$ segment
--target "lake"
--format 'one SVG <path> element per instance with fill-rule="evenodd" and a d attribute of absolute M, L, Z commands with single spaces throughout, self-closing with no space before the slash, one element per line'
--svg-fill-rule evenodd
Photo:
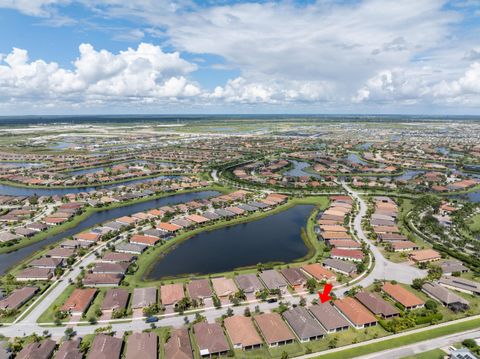
<path fill-rule="evenodd" d="M 304 169 L 312 166 L 310 163 L 292 160 L 290 160 L 293 166 L 294 167 L 283 173 L 284 176 L 297 177 L 304 177 L 302 176 L 320 178 L 322 177 L 318 174 L 305 172 Z"/>
<path fill-rule="evenodd" d="M 63 232 L 13 252 L 0 254 L 0 275 L 5 273 L 8 269 L 37 251 L 44 247 L 72 236 L 89 228 L 115 219 L 124 216 L 128 216 L 136 212 L 145 211 L 163 206 L 187 202 L 194 200 L 216 196 L 220 193 L 216 191 L 201 191 L 182 194 L 178 194 L 134 204 L 128 206 L 98 211 L 87 218 L 74 227 Z"/>
<path fill-rule="evenodd" d="M 149 279 L 159 279 L 167 277 L 215 273 L 230 271 L 240 267 L 253 266 L 258 263 L 283 262 L 287 263 L 304 256 L 308 253 L 308 249 L 301 238 L 301 228 L 306 226 L 308 218 L 314 207 L 310 205 L 298 205 L 282 212 L 254 221 L 235 225 L 211 231 L 203 232 L 188 239 L 166 254 L 156 262 L 148 275 Z"/>

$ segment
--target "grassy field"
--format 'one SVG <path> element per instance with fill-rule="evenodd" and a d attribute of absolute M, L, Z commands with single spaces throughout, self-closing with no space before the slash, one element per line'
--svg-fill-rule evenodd
<path fill-rule="evenodd" d="M 328 205 L 328 197 L 324 196 L 311 196 L 313 197 L 298 198 L 290 199 L 287 203 L 267 212 L 257 212 L 251 215 L 230 220 L 222 220 L 214 224 L 198 228 L 192 231 L 188 231 L 180 234 L 176 237 L 163 245 L 153 248 L 148 249 L 145 253 L 141 255 L 137 261 L 138 269 L 134 275 L 127 276 L 126 280 L 133 286 L 145 286 L 158 285 L 162 281 L 151 281 L 146 279 L 151 268 L 158 260 L 159 256 L 167 252 L 180 243 L 204 231 L 212 231 L 221 228 L 247 222 L 258 220 L 277 213 L 284 211 L 297 205 L 306 204 L 310 204 L 314 205 L 318 208 L 326 208 Z M 314 221 L 316 210 L 308 220 L 306 231 L 307 234 L 304 240 L 309 249 L 309 253 L 305 257 L 298 260 L 297 263 L 304 263 L 317 255 L 323 255 L 323 244 L 318 241 L 313 231 Z M 256 268 L 245 268 L 235 271 L 240 272 L 256 271 Z M 179 278 L 172 281 L 185 281 L 185 278 Z M 231 276 L 233 272 L 223 274 Z"/>
<path fill-rule="evenodd" d="M 474 232 L 480 232 L 480 213 L 471 217 L 468 221 L 468 225 L 471 231 Z"/>

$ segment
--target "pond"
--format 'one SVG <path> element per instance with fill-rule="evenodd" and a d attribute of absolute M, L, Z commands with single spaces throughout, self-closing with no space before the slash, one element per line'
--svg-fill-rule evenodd
<path fill-rule="evenodd" d="M 133 179 L 127 180 L 113 184 L 108 185 L 90 186 L 86 187 L 64 188 L 45 188 L 23 187 L 18 187 L 4 184 L 0 184 L 0 195 L 23 196 L 30 196 L 34 195 L 43 196 L 49 196 L 58 195 L 62 196 L 70 193 L 74 193 L 87 192 L 96 190 L 101 189 L 117 187 L 123 185 L 130 185 L 147 182 L 155 180 L 176 178 L 180 176 L 155 176 L 157 177 L 138 179 Z"/>
<path fill-rule="evenodd" d="M 295 177 L 304 177 L 302 176 L 310 177 L 321 178 L 321 176 L 317 174 L 304 171 L 304 169 L 312 166 L 310 163 L 297 161 L 293 160 L 290 160 L 293 166 L 294 167 L 287 171 L 282 175 L 286 176 Z"/>
<path fill-rule="evenodd" d="M 474 203 L 480 203 L 480 191 L 473 191 L 475 192 L 471 192 L 463 194 L 453 195 L 449 196 L 450 198 L 462 200 Z"/>
<path fill-rule="evenodd" d="M 393 179 L 401 181 L 406 181 L 411 179 L 417 176 L 417 175 L 425 173 L 425 171 L 419 170 L 404 170 L 403 174 L 402 174 L 399 176 L 392 177 Z"/>
<path fill-rule="evenodd" d="M 368 165 L 368 163 L 363 160 L 355 153 L 349 153 L 347 157 L 346 158 L 349 162 L 362 165 Z"/>
<path fill-rule="evenodd" d="M 22 248 L 16 251 L 8 253 L 0 254 L 0 275 L 4 274 L 8 269 L 37 251 L 44 247 L 74 235 L 87 229 L 105 222 L 110 221 L 123 216 L 128 216 L 134 213 L 161 207 L 167 205 L 182 203 L 215 196 L 220 193 L 216 191 L 203 191 L 199 192 L 195 192 L 182 194 L 178 194 L 134 204 L 128 206 L 111 209 L 102 210 L 95 213 L 84 220 L 74 227 L 56 235 L 51 236 L 44 240 L 35 243 L 27 247 Z"/>
<path fill-rule="evenodd" d="M 259 263 L 278 262 L 287 263 L 304 256 L 308 253 L 308 249 L 301 237 L 301 228 L 306 226 L 308 218 L 314 207 L 310 205 L 298 205 L 282 212 L 259 220 L 235 225 L 207 232 L 203 232 L 188 239 L 166 254 L 155 263 L 148 276 L 149 279 L 159 279 L 167 277 L 182 276 L 193 274 L 204 274 L 226 272 L 242 267 L 253 266 Z"/>

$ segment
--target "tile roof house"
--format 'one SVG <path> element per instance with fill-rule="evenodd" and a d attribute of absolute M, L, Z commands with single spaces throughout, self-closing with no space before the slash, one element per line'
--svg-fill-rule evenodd
<path fill-rule="evenodd" d="M 211 323 L 201 322 L 193 325 L 194 334 L 199 350 L 201 357 L 208 357 L 224 355 L 230 350 L 230 348 L 226 338 L 220 325 L 216 323 Z"/>
<path fill-rule="evenodd" d="M 175 283 L 173 284 L 166 284 L 161 286 L 160 289 L 161 302 L 165 307 L 174 306 L 181 300 L 185 297 L 183 285 L 182 283 Z"/>
<path fill-rule="evenodd" d="M 308 308 L 312 314 L 319 322 L 325 330 L 329 333 L 333 333 L 349 329 L 350 324 L 329 302 L 321 304 L 315 305 Z"/>
<path fill-rule="evenodd" d="M 467 300 L 437 283 L 432 283 L 426 282 L 422 287 L 422 289 L 426 294 L 440 302 L 445 306 L 455 311 L 463 311 L 468 310 L 469 306 L 469 302 Z"/>
<path fill-rule="evenodd" d="M 261 283 L 259 279 L 255 274 L 251 273 L 249 274 L 245 274 L 239 275 L 235 277 L 235 280 L 239 289 L 243 290 L 247 295 L 250 294 L 254 294 L 263 290 L 264 288 L 263 284 Z"/>
<path fill-rule="evenodd" d="M 136 244 L 140 244 L 148 246 L 153 246 L 162 240 L 158 237 L 150 236 L 135 234 L 129 239 L 130 243 Z"/>
<path fill-rule="evenodd" d="M 78 314 L 80 315 L 86 312 L 86 311 L 92 302 L 97 292 L 97 290 L 93 288 L 75 288 L 69 297 L 62 306 L 60 310 L 64 312 L 67 312 L 71 314 Z"/>
<path fill-rule="evenodd" d="M 227 299 L 229 296 L 234 294 L 237 292 L 237 288 L 234 283 L 232 279 L 228 278 L 221 277 L 219 278 L 212 278 L 212 285 L 214 290 L 219 298 Z"/>
<path fill-rule="evenodd" d="M 441 259 L 441 255 L 436 251 L 432 249 L 423 249 L 425 250 L 420 250 L 410 253 L 410 257 L 414 262 L 418 263 L 422 263 L 436 261 Z"/>
<path fill-rule="evenodd" d="M 367 327 L 374 326 L 377 324 L 377 319 L 362 305 L 354 299 L 349 297 L 344 297 L 346 298 L 335 300 L 333 303 L 336 309 L 338 309 L 340 312 L 355 328 L 360 329 Z"/>
<path fill-rule="evenodd" d="M 304 289 L 306 285 L 307 279 L 304 273 L 299 268 L 293 267 L 295 268 L 285 268 L 281 270 L 280 271 L 280 272 L 285 278 L 292 287 L 297 291 Z"/>
<path fill-rule="evenodd" d="M 475 295 L 480 295 L 480 283 L 470 280 L 458 277 L 448 276 L 443 276 L 439 279 L 438 283 L 443 286 L 452 289 L 462 292 Z"/>
<path fill-rule="evenodd" d="M 343 260 L 350 260 L 356 262 L 360 262 L 362 261 L 364 257 L 364 253 L 362 251 L 358 250 L 349 250 L 343 249 L 333 248 L 330 253 L 330 256 L 333 258 Z"/>
<path fill-rule="evenodd" d="M 68 340 L 63 342 L 60 346 L 55 356 L 55 359 L 81 359 L 83 358 L 83 354 L 80 350 L 80 345 L 81 339 L 79 338 L 75 338 L 77 339 Z"/>
<path fill-rule="evenodd" d="M 134 333 L 128 336 L 127 342 L 127 346 L 126 350 L 125 359 L 138 359 L 139 355 L 144 359 L 158 359 L 158 336 L 154 333 L 142 332 L 144 333 Z"/>
<path fill-rule="evenodd" d="M 310 314 L 306 308 L 299 306 L 288 310 L 283 313 L 283 317 L 296 335 L 300 342 L 306 342 L 323 338 L 326 334 L 326 332 L 322 327 Z"/>
<path fill-rule="evenodd" d="M 170 337 L 164 346 L 165 359 L 193 359 L 193 353 L 190 339 L 188 329 L 174 329 L 171 333 Z"/>
<path fill-rule="evenodd" d="M 42 268 L 28 267 L 30 268 L 26 268 L 17 274 L 16 275 L 15 277 L 17 281 L 33 281 L 37 280 L 42 281 L 46 281 L 50 280 L 53 276 L 53 272 L 52 269 L 48 268 Z"/>
<path fill-rule="evenodd" d="M 103 311 L 109 311 L 126 309 L 128 303 L 129 295 L 128 290 L 121 288 L 112 288 L 107 290 L 104 299 L 100 308 Z"/>
<path fill-rule="evenodd" d="M 235 316 L 228 317 L 224 319 L 224 325 L 226 330 L 234 349 L 239 349 L 248 350 L 258 348 L 262 346 L 262 340 L 260 336 L 257 332 L 250 318 L 239 315 L 233 315 Z"/>
<path fill-rule="evenodd" d="M 143 308 L 157 303 L 157 289 L 153 287 L 146 288 L 135 288 L 133 292 L 132 309 Z"/>
<path fill-rule="evenodd" d="M 271 347 L 288 344 L 294 342 L 295 338 L 294 334 L 291 331 L 282 319 L 278 313 L 272 312 L 274 313 L 269 313 L 261 314 L 254 316 L 254 320 L 267 344 Z"/>
<path fill-rule="evenodd" d="M 356 273 L 357 269 L 356 265 L 350 262 L 338 259 L 330 258 L 326 258 L 328 259 L 324 259 L 322 265 L 326 268 L 347 275 L 352 275 Z"/>
<path fill-rule="evenodd" d="M 208 279 L 196 279 L 187 284 L 187 289 L 189 296 L 193 299 L 198 300 L 202 300 L 213 297 L 213 292 L 210 286 Z"/>
<path fill-rule="evenodd" d="M 302 270 L 310 276 L 314 278 L 318 281 L 334 282 L 336 279 L 336 275 L 330 271 L 324 268 L 321 264 L 317 263 L 312 263 L 314 264 L 309 264 L 302 266 Z"/>
<path fill-rule="evenodd" d="M 87 359 L 120 359 L 120 356 L 123 344 L 123 340 L 122 339 L 103 334 L 98 334 L 94 339 L 90 349 L 87 356 Z"/>
<path fill-rule="evenodd" d="M 0 300 L 0 309 L 14 309 L 12 310 L 18 309 L 32 298 L 33 298 L 38 291 L 38 288 L 33 286 L 28 286 L 20 288 L 14 290 L 6 297 Z"/>
<path fill-rule="evenodd" d="M 117 273 L 87 273 L 83 279 L 82 282 L 84 285 L 89 286 L 105 287 L 110 286 L 119 286 L 123 278 L 123 274 Z"/>
<path fill-rule="evenodd" d="M 356 294 L 355 297 L 358 301 L 371 311 L 372 313 L 385 319 L 395 317 L 400 314 L 399 310 L 384 300 L 379 296 L 377 294 L 363 291 Z"/>
<path fill-rule="evenodd" d="M 450 275 L 455 272 L 461 273 L 465 273 L 469 271 L 469 270 L 461 261 L 455 260 L 449 260 L 441 263 L 440 266 L 442 269 L 444 275 Z"/>
<path fill-rule="evenodd" d="M 279 290 L 282 292 L 286 292 L 287 290 L 288 284 L 285 278 L 279 273 L 275 270 L 271 269 L 272 270 L 267 270 L 260 273 L 259 276 L 262 281 L 267 289 L 272 290 Z"/>
<path fill-rule="evenodd" d="M 51 358 L 56 346 L 56 342 L 50 339 L 46 339 L 39 342 L 34 342 L 26 345 L 16 356 L 17 359 L 32 359 L 30 358 L 39 359 L 49 359 Z"/>
<path fill-rule="evenodd" d="M 398 284 L 393 284 L 388 282 L 383 285 L 382 290 L 388 295 L 405 307 L 405 308 L 409 310 L 423 307 L 425 303 L 422 299 L 419 298 L 408 290 L 404 288 Z"/>

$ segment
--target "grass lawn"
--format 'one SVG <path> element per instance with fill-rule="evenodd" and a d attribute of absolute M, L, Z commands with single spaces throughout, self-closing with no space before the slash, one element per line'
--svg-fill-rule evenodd
<path fill-rule="evenodd" d="M 40 323 L 53 323 L 55 319 L 54 318 L 54 314 L 63 304 L 71 294 L 75 288 L 74 284 L 67 287 L 67 288 L 61 295 L 57 297 L 50 307 L 39 317 L 37 322 Z M 68 322 L 69 318 L 67 316 L 67 318 L 62 321 L 64 322 Z"/>
<path fill-rule="evenodd" d="M 480 213 L 471 217 L 468 221 L 468 225 L 471 231 L 474 232 L 480 232 Z"/>
<path fill-rule="evenodd" d="M 402 358 L 403 359 L 442 359 L 445 357 L 446 353 L 443 351 L 439 349 L 436 349 L 432 350 L 415 355 Z"/>
<path fill-rule="evenodd" d="M 480 326 L 480 319 L 475 319 L 460 323 L 456 323 L 442 327 L 433 329 L 418 333 L 414 333 L 394 338 L 384 340 L 380 342 L 362 345 L 358 347 L 343 350 L 332 353 L 324 354 L 320 354 L 315 358 L 328 359 L 339 359 L 337 358 L 347 359 L 369 354 L 390 349 L 393 347 L 398 347 L 448 335 L 465 331 L 476 329 Z"/>

